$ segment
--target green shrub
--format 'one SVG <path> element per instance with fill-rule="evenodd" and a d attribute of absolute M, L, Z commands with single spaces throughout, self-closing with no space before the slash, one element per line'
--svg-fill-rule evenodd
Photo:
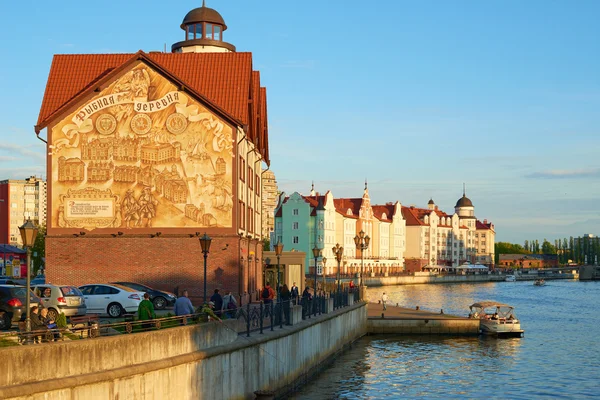
<path fill-rule="evenodd" d="M 56 323 L 58 328 L 62 329 L 67 328 L 67 321 L 66 317 L 64 313 L 60 313 L 57 317 L 55 323 Z"/>

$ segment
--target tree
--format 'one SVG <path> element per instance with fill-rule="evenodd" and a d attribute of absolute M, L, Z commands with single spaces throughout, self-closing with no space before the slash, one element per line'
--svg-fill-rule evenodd
<path fill-rule="evenodd" d="M 524 242 L 524 249 L 527 251 L 529 251 L 529 242 L 530 241 L 526 240 Z"/>
<path fill-rule="evenodd" d="M 537 254 L 541 253 L 540 252 L 540 248 L 539 241 L 536 239 L 534 242 L 534 248 L 532 249 L 532 253 Z"/>
<path fill-rule="evenodd" d="M 32 274 L 36 275 L 41 267 L 44 265 L 43 259 L 45 258 L 45 243 L 46 229 L 45 225 L 40 225 L 38 229 L 38 233 L 34 244 L 32 248 L 32 255 L 33 269 Z"/>
<path fill-rule="evenodd" d="M 562 250 L 563 248 L 563 264 L 567 264 L 568 263 L 569 255 L 568 251 L 569 249 L 568 242 L 567 238 L 564 238 L 563 241 Z"/>
<path fill-rule="evenodd" d="M 263 244 L 263 251 L 270 251 L 270 240 L 266 238 L 265 238 L 262 240 Z"/>
<path fill-rule="evenodd" d="M 543 243 L 541 248 L 542 254 L 556 254 L 556 250 L 555 246 L 550 243 L 547 239 L 544 239 Z"/>

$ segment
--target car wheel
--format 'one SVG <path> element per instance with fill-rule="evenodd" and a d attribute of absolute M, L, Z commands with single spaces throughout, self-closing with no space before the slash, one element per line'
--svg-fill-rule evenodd
<path fill-rule="evenodd" d="M 157 309 L 164 309 L 166 306 L 167 302 L 165 298 L 160 296 L 153 299 L 154 308 Z"/>
<path fill-rule="evenodd" d="M 123 310 L 120 304 L 118 303 L 110 303 L 107 309 L 107 313 L 110 317 L 114 318 L 118 318 L 119 317 L 123 314 Z"/>
<path fill-rule="evenodd" d="M 53 308 L 49 308 L 51 309 L 48 309 L 48 318 L 52 320 L 56 321 L 57 318 L 59 314 L 58 311 Z"/>
<path fill-rule="evenodd" d="M 5 312 L 0 314 L 0 330 L 6 330 L 11 328 L 12 324 L 12 318 L 10 314 L 10 313 Z"/>

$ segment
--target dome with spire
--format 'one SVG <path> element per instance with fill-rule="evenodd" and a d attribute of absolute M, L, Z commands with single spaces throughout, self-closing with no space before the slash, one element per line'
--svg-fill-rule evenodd
<path fill-rule="evenodd" d="M 196 8 L 188 12 L 184 18 L 180 28 L 186 29 L 186 26 L 197 23 L 203 23 L 201 22 L 216 24 L 222 26 L 223 31 L 227 29 L 227 27 L 223 18 L 220 13 L 215 10 L 211 8 L 206 7 L 204 0 L 202 7 Z"/>
<path fill-rule="evenodd" d="M 432 198 L 431 197 L 428 203 L 428 205 L 434 205 L 435 204 Z"/>
<path fill-rule="evenodd" d="M 466 194 L 463 194 L 463 195 L 457 202 L 455 206 L 455 208 L 466 207 L 474 207 L 472 202 L 468 197 L 467 199 Z"/>
<path fill-rule="evenodd" d="M 206 7 L 205 1 L 203 1 L 202 7 L 196 8 L 188 12 L 185 16 L 180 26 L 185 31 L 185 40 L 172 45 L 172 52 L 235 52 L 235 46 L 228 43 L 223 40 L 224 31 L 228 28 L 221 14 L 214 9 Z"/>

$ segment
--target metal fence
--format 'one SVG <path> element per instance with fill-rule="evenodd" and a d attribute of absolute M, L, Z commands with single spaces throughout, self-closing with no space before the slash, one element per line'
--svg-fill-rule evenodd
<path fill-rule="evenodd" d="M 181 316 L 171 316 L 146 320 L 137 320 L 131 315 L 126 316 L 126 320 L 116 323 L 106 319 L 95 318 L 88 315 L 85 322 L 68 323 L 68 327 L 56 328 L 46 328 L 26 332 L 21 322 L 20 329 L 0 333 L 0 347 L 6 346 L 68 340 L 79 340 L 104 336 L 109 336 L 159 330 L 188 325 L 210 322 L 213 318 L 206 313 L 199 313 Z M 347 289 L 337 292 L 322 292 L 315 296 L 300 296 L 286 300 L 281 300 L 250 302 L 241 307 L 214 313 L 222 320 L 238 320 L 236 333 L 244 334 L 248 337 L 253 333 L 263 334 L 266 329 L 272 331 L 278 326 L 291 325 L 293 307 L 301 306 L 303 320 L 314 318 L 327 312 L 326 308 L 328 299 L 333 298 L 333 311 L 348 306 L 350 296 L 357 303 L 360 299 L 360 291 Z"/>

